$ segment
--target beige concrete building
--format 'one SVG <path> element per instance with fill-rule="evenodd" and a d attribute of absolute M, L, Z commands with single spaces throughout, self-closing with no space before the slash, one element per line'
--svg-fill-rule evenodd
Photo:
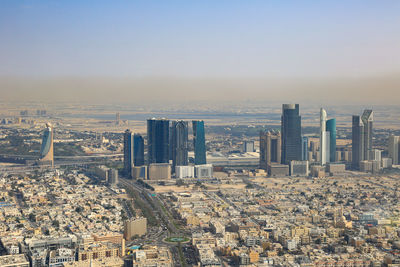
<path fill-rule="evenodd" d="M 92 243 L 88 245 L 81 246 L 78 250 L 78 261 L 83 261 L 93 259 L 101 259 L 113 257 L 117 257 L 121 256 L 121 246 L 110 242 L 95 242 L 97 243 Z"/>
<path fill-rule="evenodd" d="M 64 267 L 85 267 L 89 266 L 96 267 L 123 267 L 124 265 L 124 260 L 118 257 L 112 257 L 110 258 L 99 259 L 93 260 L 77 261 L 68 263 L 64 263 Z"/>
<path fill-rule="evenodd" d="M 329 163 L 327 166 L 327 171 L 330 175 L 334 175 L 338 174 L 346 172 L 345 171 L 345 164 L 333 163 Z"/>
<path fill-rule="evenodd" d="M 269 170 L 268 171 L 270 176 L 288 176 L 289 174 L 289 166 L 287 165 L 275 163 L 269 166 Z"/>
<path fill-rule="evenodd" d="M 0 266 L 5 267 L 29 267 L 30 265 L 29 261 L 27 260 L 25 255 L 23 254 L 18 254 L 16 255 L 10 255 L 0 256 Z"/>
<path fill-rule="evenodd" d="M 146 234 L 147 232 L 147 219 L 143 217 L 141 218 L 133 218 L 128 220 L 124 222 L 124 236 L 125 240 L 131 240 L 133 236 L 138 235 L 138 236 L 142 236 Z"/>
<path fill-rule="evenodd" d="M 147 166 L 136 166 L 132 167 L 132 178 L 135 179 L 147 179 Z"/>
<path fill-rule="evenodd" d="M 132 260 L 133 266 L 138 267 L 146 267 L 150 266 L 161 267 L 172 267 L 173 265 L 173 259 L 170 251 L 165 247 L 159 247 L 153 246 L 155 247 L 144 247 L 143 249 L 137 250 L 134 252 L 134 256 Z"/>
<path fill-rule="evenodd" d="M 272 133 L 270 131 L 266 132 L 260 132 L 260 168 L 265 170 L 269 172 L 270 167 L 272 162 L 273 163 L 281 163 L 281 134 L 280 132 L 276 133 Z"/>
<path fill-rule="evenodd" d="M 149 180 L 164 180 L 171 179 L 171 165 L 167 163 L 154 163 L 149 165 L 148 176 Z"/>
<path fill-rule="evenodd" d="M 325 171 L 325 167 L 320 165 L 314 165 L 312 166 L 311 167 L 311 176 L 319 178 L 324 178 L 326 174 Z"/>

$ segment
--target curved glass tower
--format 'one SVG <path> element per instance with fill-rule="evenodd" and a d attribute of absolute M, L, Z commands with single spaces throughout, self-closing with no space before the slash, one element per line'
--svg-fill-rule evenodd
<path fill-rule="evenodd" d="M 46 128 L 43 133 L 42 146 L 41 144 L 40 156 L 39 161 L 45 164 L 49 164 L 53 166 L 54 162 L 53 143 L 53 131 L 52 126 L 48 123 L 47 122 L 46 127 Z"/>

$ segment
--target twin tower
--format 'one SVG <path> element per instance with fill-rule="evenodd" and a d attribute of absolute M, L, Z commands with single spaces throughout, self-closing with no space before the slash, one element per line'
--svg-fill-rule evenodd
<path fill-rule="evenodd" d="M 306 137 L 302 137 L 301 122 L 301 117 L 299 111 L 299 104 L 282 104 L 281 128 L 281 132 L 260 132 L 260 166 L 262 169 L 269 170 L 272 163 L 288 165 L 292 161 L 298 161 L 307 160 L 308 138 Z M 328 162 L 332 162 L 336 161 L 336 119 L 327 120 L 327 114 L 325 110 L 321 108 L 320 113 L 320 156 L 319 160 L 323 166 Z"/>

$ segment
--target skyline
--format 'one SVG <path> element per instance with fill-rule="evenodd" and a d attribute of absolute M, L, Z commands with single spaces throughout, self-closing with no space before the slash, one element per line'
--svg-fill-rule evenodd
<path fill-rule="evenodd" d="M 61 101 L 87 101 L 95 103 L 116 102 L 181 102 L 199 100 L 222 99 L 228 101 L 243 101 L 243 94 L 249 95 L 249 99 L 262 99 L 280 102 L 304 102 L 312 95 L 312 101 L 320 103 L 363 101 L 373 104 L 396 104 L 395 96 L 400 86 L 400 54 L 397 47 L 400 42 L 400 32 L 398 28 L 400 5 L 399 1 L 334 1 L 293 3 L 289 1 L 272 2 L 262 1 L 221 1 L 196 2 L 174 1 L 163 2 L 157 1 L 114 2 L 97 1 L 95 5 L 74 1 L 63 2 L 45 1 L 2 1 L 0 12 L 0 34 L 5 37 L 0 46 L 0 92 L 7 101 L 23 100 Z"/>

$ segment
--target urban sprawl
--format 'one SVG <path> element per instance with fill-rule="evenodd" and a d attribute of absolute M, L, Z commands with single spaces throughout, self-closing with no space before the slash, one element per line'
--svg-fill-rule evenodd
<path fill-rule="evenodd" d="M 203 120 L 170 120 L 163 118 L 147 119 L 147 133 L 135 131 L 117 112 L 112 131 L 78 130 L 42 109 L 34 113 L 24 109 L 18 116 L 1 118 L 0 123 L 0 266 L 8 267 L 25 266 L 119 266 L 149 267 L 190 266 L 314 266 L 339 267 L 400 266 L 400 132 L 392 130 L 373 130 L 374 112 L 368 109 L 351 117 L 351 127 L 343 127 L 322 108 L 314 114 L 320 126 L 305 132 L 298 104 L 283 104 L 280 125 L 256 128 L 256 135 L 232 134 L 236 125 L 210 128 Z M 247 125 L 244 132 L 254 127 Z"/>

